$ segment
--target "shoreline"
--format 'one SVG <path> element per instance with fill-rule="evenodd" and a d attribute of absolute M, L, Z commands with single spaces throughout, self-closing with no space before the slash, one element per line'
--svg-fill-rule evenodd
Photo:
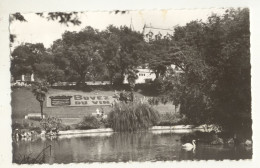
<path fill-rule="evenodd" d="M 201 126 L 196 127 L 192 125 L 177 125 L 175 126 L 155 126 L 151 127 L 148 131 L 164 131 L 164 130 L 168 131 L 172 131 L 176 133 L 188 133 L 193 131 L 197 131 L 206 132 L 204 128 Z M 58 132 L 58 136 L 65 135 L 74 135 L 81 134 L 104 133 L 109 133 L 114 132 L 113 129 L 109 128 L 101 128 L 97 129 L 81 130 L 74 130 L 60 131 Z"/>

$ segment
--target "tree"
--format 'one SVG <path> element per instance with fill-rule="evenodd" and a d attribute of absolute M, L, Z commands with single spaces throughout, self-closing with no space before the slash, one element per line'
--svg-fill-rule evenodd
<path fill-rule="evenodd" d="M 46 50 L 43 45 L 44 44 L 38 43 L 36 44 L 26 43 L 15 48 L 11 55 L 12 55 L 11 62 L 11 74 L 16 78 L 21 75 L 26 74 L 31 74 L 35 72 L 35 65 L 36 63 L 40 63 L 44 58 L 46 54 Z"/>
<path fill-rule="evenodd" d="M 37 77 L 40 79 L 45 80 L 51 85 L 52 85 L 56 82 L 59 82 L 64 80 L 64 71 L 62 70 L 57 68 L 55 64 L 46 62 L 41 62 L 43 63 L 36 63 L 35 66 Z"/>
<path fill-rule="evenodd" d="M 105 76 L 105 73 L 106 71 L 104 67 L 105 67 L 105 65 L 103 61 L 103 59 L 99 53 L 97 52 L 95 52 L 93 57 L 91 61 L 91 65 L 90 65 L 88 73 L 91 77 L 92 81 L 94 82 L 99 79 L 102 80 L 104 79 L 101 77 Z"/>
<path fill-rule="evenodd" d="M 24 16 L 19 13 L 14 13 L 16 14 L 11 14 L 9 18 L 9 22 L 11 23 L 16 20 L 22 22 L 27 22 L 27 21 L 24 17 Z M 15 34 L 11 34 L 10 32 L 10 42 L 13 43 L 16 37 L 16 35 Z"/>
<path fill-rule="evenodd" d="M 168 79 L 171 85 L 165 86 L 167 92 L 175 92 L 171 97 L 178 96 L 181 103 L 181 112 L 185 114 L 191 121 L 198 124 L 203 123 L 215 123 L 219 124 L 224 128 L 234 133 L 244 132 L 250 135 L 251 129 L 251 116 L 250 65 L 250 43 L 249 20 L 249 11 L 246 9 L 233 9 L 227 10 L 223 16 L 219 16 L 214 14 L 208 18 L 207 22 L 193 21 L 184 26 L 175 28 L 172 46 L 169 53 L 172 62 L 179 66 L 184 72 L 181 76 L 179 82 L 171 82 L 176 79 Z M 180 95 L 178 90 L 181 90 Z"/>
<path fill-rule="evenodd" d="M 33 93 L 36 98 L 36 100 L 40 102 L 41 117 L 43 120 L 43 103 L 45 100 L 46 99 L 46 95 L 48 91 L 47 83 L 45 82 L 39 82 L 35 83 L 32 91 Z"/>
<path fill-rule="evenodd" d="M 74 25 L 80 25 L 81 23 L 81 22 L 78 17 L 78 14 L 81 12 L 68 12 L 70 13 L 62 12 L 50 12 L 48 13 L 36 13 L 36 15 L 41 16 L 39 17 L 46 18 L 48 20 L 58 21 L 59 23 L 64 24 L 68 26 L 69 22 L 70 23 Z M 17 12 L 18 13 L 11 14 L 9 19 L 10 23 L 15 22 L 13 21 L 27 22 L 27 20 L 25 18 L 21 13 Z M 13 43 L 16 37 L 16 35 L 14 34 L 10 34 L 10 42 Z"/>
<path fill-rule="evenodd" d="M 53 61 L 52 61 L 54 65 L 55 65 L 58 70 L 62 70 L 64 74 L 63 78 L 63 81 L 73 82 L 77 80 L 78 80 L 79 76 L 75 70 L 70 67 L 70 61 L 68 57 L 64 54 L 65 50 L 62 39 L 57 39 L 59 40 L 54 41 L 51 47 L 50 46 L 51 53 L 53 57 Z"/>
<path fill-rule="evenodd" d="M 105 64 L 106 68 L 108 71 L 110 81 L 111 85 L 114 81 L 114 78 L 116 78 L 118 72 L 120 72 L 120 68 L 119 59 L 120 58 L 119 54 L 120 46 L 118 32 L 119 30 L 115 27 L 111 25 L 110 25 L 106 30 L 101 32 L 103 48 L 103 52 L 101 52 L 104 64 Z"/>
<path fill-rule="evenodd" d="M 160 89 L 164 92 L 164 96 L 163 98 L 168 101 L 172 101 L 175 106 L 175 112 L 177 111 L 177 107 L 180 105 L 181 101 L 181 97 L 184 90 L 184 88 L 182 84 L 183 73 L 178 73 L 173 69 L 171 68 L 167 70 L 167 74 L 164 80 L 163 81 L 162 88 Z"/>
<path fill-rule="evenodd" d="M 62 69 L 59 69 L 59 67 L 55 65 L 53 54 L 44 47 L 42 43 L 33 44 L 29 43 L 25 43 L 15 48 L 13 52 L 12 51 L 11 70 L 11 74 L 16 78 L 22 75 L 27 74 L 35 74 L 35 77 L 40 80 L 44 80 L 52 84 L 59 81 L 62 81 L 64 77 L 64 73 Z"/>
<path fill-rule="evenodd" d="M 250 73 L 251 69 L 250 60 L 250 41 L 249 18 L 249 11 L 246 7 L 245 9 L 233 9 L 227 10 L 225 14 L 221 17 L 214 15 L 208 19 L 205 29 L 205 35 L 207 35 L 207 47 L 205 53 L 207 53 L 206 62 L 213 67 L 212 75 L 212 79 L 214 82 L 214 89 L 211 90 L 211 96 L 214 101 L 213 110 L 214 117 L 216 121 L 228 128 L 232 129 L 234 133 L 244 132 L 249 134 L 252 133 L 251 124 L 252 124 L 251 117 L 251 77 Z"/>
<path fill-rule="evenodd" d="M 102 32 L 103 39 L 106 39 L 102 42 L 104 42 L 104 48 L 102 56 L 107 67 L 110 77 L 111 82 L 114 76 L 119 76 L 120 80 L 119 83 L 123 84 L 124 76 L 127 75 L 128 69 L 141 65 L 142 61 L 143 54 L 142 54 L 145 42 L 144 41 L 143 36 L 141 33 L 133 31 L 132 29 L 125 26 L 123 27 L 118 28 L 113 26 L 109 26 L 106 30 Z"/>
<path fill-rule="evenodd" d="M 151 32 L 150 32 L 145 36 L 149 36 L 148 44 L 147 45 L 146 50 L 149 50 L 149 53 L 148 51 L 145 59 L 148 64 L 149 68 L 152 69 L 156 76 L 156 80 L 157 79 L 161 76 L 164 76 L 167 69 L 167 68 L 171 63 L 169 59 L 169 55 L 170 45 L 172 37 L 169 33 L 165 36 L 163 38 L 161 33 L 159 33 L 154 36 L 155 35 Z"/>
<path fill-rule="evenodd" d="M 47 19 L 48 20 L 58 21 L 59 23 L 64 24 L 68 26 L 69 22 L 70 23 L 74 25 L 80 25 L 81 23 L 81 22 L 78 17 L 78 14 L 82 12 L 50 12 L 46 14 L 44 13 L 35 13 L 38 15 L 42 17 Z"/>
<path fill-rule="evenodd" d="M 87 74 L 91 74 L 95 78 L 96 78 L 98 73 L 102 73 L 103 71 L 99 70 L 104 67 L 103 66 L 97 63 L 102 61 L 102 57 L 100 56 L 101 48 L 101 39 L 98 30 L 96 30 L 90 27 L 86 27 L 86 28 L 79 32 L 80 33 L 72 32 L 65 32 L 62 37 L 61 42 L 60 42 L 62 46 L 59 50 L 55 50 L 54 53 L 58 55 L 60 53 L 65 57 L 65 61 L 68 61 L 68 65 L 71 70 L 73 70 L 79 75 L 78 84 L 85 84 L 85 78 Z"/>

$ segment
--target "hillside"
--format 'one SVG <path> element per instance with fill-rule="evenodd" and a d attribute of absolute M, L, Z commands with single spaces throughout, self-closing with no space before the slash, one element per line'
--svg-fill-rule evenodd
<path fill-rule="evenodd" d="M 11 107 L 12 105 L 12 118 L 16 120 L 18 119 L 22 119 L 29 113 L 40 113 L 40 107 L 39 103 L 35 98 L 33 94 L 30 89 L 31 88 L 15 88 L 17 89 L 13 89 L 11 96 L 12 96 Z M 44 104 L 43 110 L 46 115 L 61 118 L 67 122 L 76 122 L 76 120 L 80 119 L 84 116 L 89 115 L 95 112 L 97 108 L 100 108 L 101 106 L 96 106 L 74 107 L 46 107 L 46 101 Z M 174 106 L 170 104 L 165 105 L 159 104 L 160 105 L 154 107 L 161 113 L 170 112 L 174 111 Z M 84 93 L 89 93 L 90 95 L 97 94 L 105 96 L 112 96 L 114 93 L 114 91 L 94 91 L 90 92 L 86 92 Z M 65 92 L 64 90 L 54 89 L 50 89 L 49 94 Z M 111 110 L 111 106 L 102 106 L 106 115 L 110 111 Z M 67 93 L 82 93 L 82 91 L 72 90 L 66 90 L 66 94 Z M 139 98 L 144 97 L 142 94 L 135 92 L 135 96 Z"/>

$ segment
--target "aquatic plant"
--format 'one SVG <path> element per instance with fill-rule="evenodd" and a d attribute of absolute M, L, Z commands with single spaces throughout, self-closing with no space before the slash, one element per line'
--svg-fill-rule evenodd
<path fill-rule="evenodd" d="M 159 114 L 152 106 L 145 102 L 137 101 L 139 102 L 135 101 L 130 103 L 120 102 L 115 104 L 112 110 L 109 114 L 108 117 L 108 123 L 109 121 L 111 127 L 114 131 L 118 131 L 121 132 L 126 131 L 131 132 L 139 130 L 143 130 L 147 129 L 158 122 L 159 118 Z"/>

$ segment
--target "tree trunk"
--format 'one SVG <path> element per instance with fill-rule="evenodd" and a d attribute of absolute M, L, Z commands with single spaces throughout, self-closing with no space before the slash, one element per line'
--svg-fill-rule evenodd
<path fill-rule="evenodd" d="M 41 113 L 41 117 L 43 120 L 43 101 L 40 102 Z"/>

